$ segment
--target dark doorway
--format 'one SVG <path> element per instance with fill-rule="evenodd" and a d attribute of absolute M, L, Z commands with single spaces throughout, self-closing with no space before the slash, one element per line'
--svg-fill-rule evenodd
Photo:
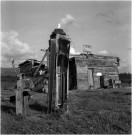
<path fill-rule="evenodd" d="M 88 88 L 93 89 L 94 87 L 93 74 L 93 69 L 92 68 L 88 68 L 87 72 L 88 74 Z"/>
<path fill-rule="evenodd" d="M 113 86 L 113 84 L 112 79 L 109 79 L 109 87 L 112 88 Z"/>
<path fill-rule="evenodd" d="M 69 61 L 69 88 L 70 90 L 75 89 L 77 89 L 77 71 L 75 62 L 75 58 L 71 58 Z"/>
<path fill-rule="evenodd" d="M 101 88 L 104 88 L 104 76 L 100 76 L 100 84 Z"/>

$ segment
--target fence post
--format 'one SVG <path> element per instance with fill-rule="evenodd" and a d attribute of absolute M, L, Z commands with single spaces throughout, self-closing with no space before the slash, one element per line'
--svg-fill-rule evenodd
<path fill-rule="evenodd" d="M 23 94 L 24 90 L 24 85 L 25 85 L 23 81 L 23 74 L 18 74 L 19 80 L 17 82 L 16 99 L 16 115 L 20 115 L 18 114 L 26 116 L 28 115 L 28 109 L 29 111 L 28 106 L 28 96 L 24 96 Z"/>
<path fill-rule="evenodd" d="M 21 90 L 19 89 L 17 89 L 16 94 L 16 113 L 17 115 L 21 114 L 22 116 L 23 110 L 23 95 Z"/>
<path fill-rule="evenodd" d="M 23 101 L 23 114 L 24 116 L 28 116 L 29 109 L 28 106 L 28 96 L 24 96 L 23 99 L 24 103 Z"/>
<path fill-rule="evenodd" d="M 16 96 L 16 113 L 17 115 L 20 114 L 22 115 L 23 111 L 23 100 L 22 87 L 22 74 L 18 74 L 18 76 L 16 76 L 20 79 L 17 81 L 17 85 Z"/>

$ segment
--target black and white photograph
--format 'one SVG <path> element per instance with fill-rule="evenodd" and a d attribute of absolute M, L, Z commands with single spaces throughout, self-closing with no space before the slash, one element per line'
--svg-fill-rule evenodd
<path fill-rule="evenodd" d="M 3 134 L 131 134 L 131 78 L 132 74 L 131 63 L 131 54 L 132 50 L 131 41 L 131 0 L 101 0 L 92 0 L 81 1 L 70 0 L 66 1 L 52 0 L 1 0 L 1 20 L 0 43 L 0 49 L 1 85 L 1 98 L 0 102 L 1 108 L 1 124 L 0 133 Z"/>

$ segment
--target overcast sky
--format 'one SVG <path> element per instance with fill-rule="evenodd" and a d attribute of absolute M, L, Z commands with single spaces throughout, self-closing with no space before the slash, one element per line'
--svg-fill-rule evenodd
<path fill-rule="evenodd" d="M 48 41 L 50 37 L 51 32 L 56 28 L 59 22 L 62 22 L 62 27 L 72 40 L 72 47 L 76 46 L 75 47 L 76 52 L 83 52 L 83 44 L 92 45 L 92 52 L 95 54 L 101 54 L 106 55 L 119 56 L 121 60 L 121 64 L 120 69 L 121 72 L 130 72 L 130 68 L 131 60 L 130 62 L 131 54 L 131 27 L 131 5 L 130 1 L 86 1 L 80 2 L 82 1 L 74 2 L 68 1 L 64 2 L 60 1 L 56 2 L 46 1 L 22 1 L 16 2 L 2 1 L 1 8 L 2 13 L 1 20 L 2 26 L 1 30 L 2 44 L 2 52 L 1 50 L 2 58 L 2 65 L 7 65 L 6 60 L 9 61 L 12 59 L 18 59 L 33 58 L 41 60 L 44 53 L 39 50 L 48 48 Z"/>

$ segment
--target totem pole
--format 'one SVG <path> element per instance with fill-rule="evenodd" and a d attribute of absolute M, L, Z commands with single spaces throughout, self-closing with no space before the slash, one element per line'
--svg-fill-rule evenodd
<path fill-rule="evenodd" d="M 69 57 L 70 43 L 70 39 L 62 29 L 58 28 L 53 31 L 50 37 L 49 44 L 49 50 L 48 61 L 49 73 L 48 90 L 48 110 L 49 114 L 53 109 L 58 109 L 66 107 L 67 109 L 67 105 L 69 86 Z"/>

